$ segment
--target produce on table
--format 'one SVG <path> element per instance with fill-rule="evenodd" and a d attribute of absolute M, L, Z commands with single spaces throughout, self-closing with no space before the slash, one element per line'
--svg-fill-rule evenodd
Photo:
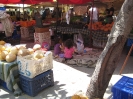
<path fill-rule="evenodd" d="M 6 55 L 7 57 L 8 53 L 7 51 L 2 51 L 0 55 L 0 60 L 6 60 Z"/>
<path fill-rule="evenodd" d="M 4 51 L 5 50 L 5 46 L 1 45 L 0 46 L 0 51 Z"/>
<path fill-rule="evenodd" d="M 10 49 L 10 53 L 17 55 L 18 51 L 17 47 L 13 46 L 15 47 L 13 47 Z"/>
<path fill-rule="evenodd" d="M 3 45 L 7 42 L 4 41 L 0 41 L 0 45 Z"/>
<path fill-rule="evenodd" d="M 1 43 L 5 45 L 0 45 L 0 59 L 1 61 L 12 62 L 16 60 L 17 55 L 20 56 L 24 57 L 22 56 L 28 56 L 29 55 L 28 59 L 31 59 L 36 60 L 40 59 L 44 57 L 45 51 L 42 51 L 41 49 L 41 45 L 37 44 L 35 44 L 33 48 L 35 49 L 30 48 L 26 49 L 26 45 L 24 44 L 17 45 L 15 46 L 11 46 L 11 44 L 7 43 L 4 44 L 3 40 Z"/>
<path fill-rule="evenodd" d="M 16 60 L 16 55 L 11 53 L 6 56 L 6 61 L 9 62 L 14 62 L 12 61 Z"/>
<path fill-rule="evenodd" d="M 104 32 L 110 31 L 114 23 L 115 22 L 109 23 L 111 24 L 107 23 L 109 24 L 104 24 L 101 22 L 97 22 L 93 23 L 92 24 L 90 23 L 88 24 L 88 28 L 91 29 L 92 27 L 92 30 L 97 30 L 106 31 Z"/>
<path fill-rule="evenodd" d="M 30 54 L 29 50 L 27 49 L 21 49 L 19 50 L 17 55 L 20 56 L 25 56 Z"/>
<path fill-rule="evenodd" d="M 7 47 L 6 46 L 5 51 L 10 52 L 11 47 Z"/>
<path fill-rule="evenodd" d="M 34 51 L 32 48 L 28 48 L 28 49 L 31 55 L 32 53 L 33 55 Z"/>
<path fill-rule="evenodd" d="M 41 45 L 40 44 L 36 44 L 33 46 L 33 50 L 36 50 L 34 51 L 39 50 L 41 49 Z"/>
<path fill-rule="evenodd" d="M 44 54 L 40 53 L 34 53 L 33 57 L 35 58 L 33 59 L 37 59 L 35 60 L 40 59 L 44 57 Z"/>

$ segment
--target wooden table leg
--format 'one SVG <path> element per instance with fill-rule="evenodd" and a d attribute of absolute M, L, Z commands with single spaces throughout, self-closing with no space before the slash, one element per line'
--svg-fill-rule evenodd
<path fill-rule="evenodd" d="M 129 51 L 127 56 L 121 69 L 119 74 L 121 75 L 122 72 L 125 67 L 129 57 L 133 49 L 133 45 L 132 45 Z"/>

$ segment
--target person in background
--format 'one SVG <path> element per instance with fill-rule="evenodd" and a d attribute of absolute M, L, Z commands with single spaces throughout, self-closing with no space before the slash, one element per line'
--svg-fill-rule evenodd
<path fill-rule="evenodd" d="M 43 26 L 42 17 L 39 11 L 38 10 L 35 14 L 36 27 L 38 27 L 42 28 Z"/>
<path fill-rule="evenodd" d="M 24 16 L 21 12 L 20 17 L 21 18 L 19 19 L 24 20 Z"/>
<path fill-rule="evenodd" d="M 107 23 L 111 23 L 113 21 L 114 9 L 113 5 L 108 5 L 108 9 L 107 7 L 105 14 L 106 12 L 106 18 L 105 16 L 106 22 Z"/>
<path fill-rule="evenodd" d="M 57 18 L 58 17 L 59 18 L 60 17 L 59 12 L 59 8 L 57 7 L 56 8 L 55 7 L 51 16 L 53 17 L 51 18 Z"/>
<path fill-rule="evenodd" d="M 47 15 L 47 10 L 49 9 L 45 9 L 42 15 L 42 20 L 45 20 Z"/>
<path fill-rule="evenodd" d="M 65 61 L 73 58 L 73 55 L 75 50 L 73 45 L 73 41 L 70 39 L 69 39 L 65 41 L 65 45 L 63 46 L 65 46 L 64 51 L 64 55 Z"/>
<path fill-rule="evenodd" d="M 90 16 L 90 20 L 92 20 L 92 22 L 97 22 L 98 21 L 99 13 L 97 7 L 95 5 L 89 9 L 88 13 Z M 93 14 L 92 16 L 92 12 L 93 10 Z"/>
<path fill-rule="evenodd" d="M 35 20 L 35 11 L 34 10 L 31 12 L 31 16 L 32 20 Z"/>
<path fill-rule="evenodd" d="M 55 40 L 54 52 L 54 56 L 55 58 L 58 57 L 61 52 L 61 40 L 58 36 Z"/>
<path fill-rule="evenodd" d="M 66 21 L 69 26 L 71 14 L 71 9 L 69 9 L 66 13 Z"/>
<path fill-rule="evenodd" d="M 87 20 L 87 24 L 89 24 L 90 20 L 90 15 L 88 11 L 91 7 L 90 5 L 88 6 L 87 7 L 87 12 L 86 10 Z"/>
<path fill-rule="evenodd" d="M 16 11 L 16 20 L 19 21 L 20 21 L 20 11 Z"/>
<path fill-rule="evenodd" d="M 113 5 L 108 5 L 108 9 L 106 9 L 107 15 L 106 17 L 112 17 L 114 14 L 114 9 Z"/>

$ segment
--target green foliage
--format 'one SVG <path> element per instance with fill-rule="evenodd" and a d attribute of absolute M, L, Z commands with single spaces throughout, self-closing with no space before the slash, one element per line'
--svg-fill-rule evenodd
<path fill-rule="evenodd" d="M 71 17 L 71 20 L 69 21 L 73 22 L 80 21 L 82 17 L 83 16 L 75 16 Z"/>

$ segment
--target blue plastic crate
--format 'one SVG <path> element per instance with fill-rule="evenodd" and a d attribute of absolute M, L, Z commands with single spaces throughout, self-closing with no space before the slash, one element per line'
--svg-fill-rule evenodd
<path fill-rule="evenodd" d="M 0 79 L 0 85 L 6 89 L 8 90 L 7 85 L 6 87 L 6 82 L 4 82 L 4 81 Z"/>
<path fill-rule="evenodd" d="M 113 97 L 113 99 L 133 99 L 133 78 L 128 77 L 124 76 L 112 87 Z"/>
<path fill-rule="evenodd" d="M 31 96 L 35 96 L 41 91 L 47 87 L 55 85 L 54 84 L 53 72 L 54 71 L 51 70 L 47 71 L 39 75 L 34 78 L 30 79 L 32 78 L 28 78 L 22 75 L 20 75 L 20 83 L 22 91 L 27 94 Z"/>

